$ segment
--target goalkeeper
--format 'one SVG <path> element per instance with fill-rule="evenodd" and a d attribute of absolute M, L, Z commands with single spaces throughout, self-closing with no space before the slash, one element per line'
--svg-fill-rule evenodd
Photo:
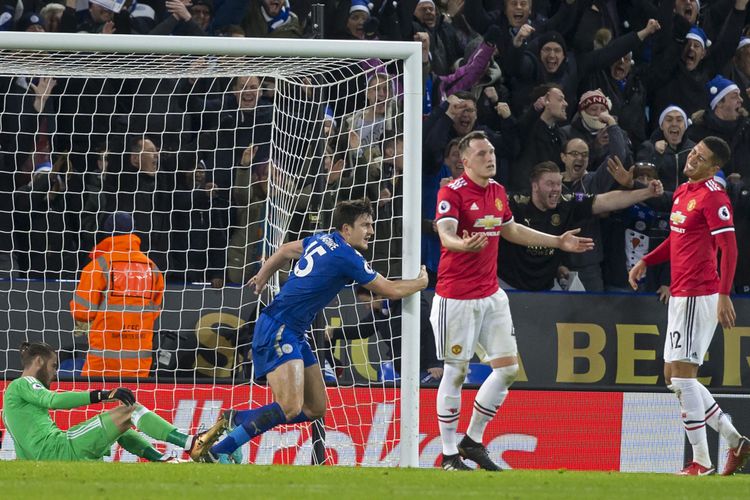
<path fill-rule="evenodd" d="M 52 460 L 67 461 L 98 460 L 109 454 L 115 441 L 131 453 L 151 461 L 174 461 L 158 451 L 131 427 L 135 426 L 152 438 L 179 446 L 189 452 L 212 444 L 218 437 L 218 430 L 212 430 L 193 436 L 181 433 L 171 424 L 136 402 L 131 389 L 121 388 L 106 390 L 57 392 L 48 390 L 51 383 L 55 379 L 58 364 L 56 352 L 48 344 L 23 342 L 19 348 L 24 370 L 22 376 L 9 384 L 4 394 L 2 417 L 6 428 L 14 439 L 17 458 L 31 460 Z M 111 410 L 105 411 L 65 431 L 58 428 L 49 415 L 49 409 L 70 409 L 96 403 L 120 401 L 121 405 Z"/>

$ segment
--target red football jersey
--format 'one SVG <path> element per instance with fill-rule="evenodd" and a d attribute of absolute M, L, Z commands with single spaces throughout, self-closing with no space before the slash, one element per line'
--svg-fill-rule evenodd
<path fill-rule="evenodd" d="M 457 221 L 457 235 L 462 236 L 465 229 L 470 235 L 481 231 L 488 236 L 489 243 L 481 252 L 452 252 L 441 246 L 441 259 L 439 265 L 436 293 L 442 297 L 457 299 L 474 299 L 487 297 L 498 291 L 497 262 L 499 241 L 501 226 L 514 220 L 504 187 L 492 179 L 485 189 L 464 175 L 439 190 L 435 220 L 452 219 Z"/>
<path fill-rule="evenodd" d="M 701 296 L 719 293 L 719 279 L 717 267 L 717 246 L 712 236 L 729 231 L 734 231 L 732 207 L 725 190 L 712 177 L 707 180 L 695 183 L 686 182 L 679 186 L 674 194 L 670 222 L 671 295 L 679 297 Z"/>

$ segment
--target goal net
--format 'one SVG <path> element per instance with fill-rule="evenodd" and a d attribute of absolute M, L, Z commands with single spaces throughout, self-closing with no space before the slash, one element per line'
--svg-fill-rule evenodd
<path fill-rule="evenodd" d="M 60 369 L 55 387 L 66 391 L 131 386 L 139 401 L 190 434 L 214 422 L 222 409 L 257 407 L 273 401 L 269 389 L 254 379 L 250 346 L 255 318 L 284 282 L 289 269 L 277 273 L 267 294 L 257 297 L 245 283 L 281 244 L 331 229 L 331 215 L 337 202 L 368 196 L 375 211 L 375 234 L 366 257 L 375 269 L 388 278 L 416 277 L 418 266 L 421 90 L 421 57 L 418 44 L 120 36 L 7 33 L 0 38 L 0 94 L 4 102 L 0 116 L 1 223 L 4 234 L 0 255 L 1 292 L 5 307 L 0 318 L 0 367 L 3 389 L 22 372 L 18 348 L 22 341 L 44 341 L 59 350 Z M 419 344 L 414 334 L 403 345 L 401 332 L 418 331 L 418 297 L 391 304 L 355 286 L 344 289 L 335 302 L 318 315 L 309 334 L 328 385 L 329 412 L 321 423 L 277 427 L 244 447 L 242 462 L 365 465 L 417 465 Z M 107 251 L 128 223 L 165 281 L 163 300 L 148 288 L 155 312 L 129 296 L 138 286 L 138 275 L 117 289 L 120 274 L 112 263 L 102 297 L 120 290 L 128 323 L 148 324 L 148 315 L 156 316 L 152 347 L 143 335 L 121 340 L 121 351 L 95 349 L 93 322 L 74 321 L 70 306 L 84 266 Z M 153 357 L 148 376 L 133 377 L 136 372 L 82 373 L 87 352 L 121 360 L 143 350 Z M 54 412 L 55 421 L 63 429 L 89 418 L 106 407 L 96 406 Z M 88 310 L 100 315 L 115 303 L 91 299 Z M 5 432 L 0 458 L 14 458 L 12 438 Z M 111 459 L 125 461 L 137 459 L 115 444 Z"/>

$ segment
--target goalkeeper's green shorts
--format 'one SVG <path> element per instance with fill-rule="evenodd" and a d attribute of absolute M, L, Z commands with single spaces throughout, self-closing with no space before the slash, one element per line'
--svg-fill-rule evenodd
<path fill-rule="evenodd" d="M 122 434 L 114 423 L 110 415 L 105 412 L 70 428 L 66 433 L 68 446 L 59 450 L 62 456 L 48 459 L 55 460 L 75 461 L 88 460 L 99 460 L 103 457 L 110 455 L 111 447 Z"/>

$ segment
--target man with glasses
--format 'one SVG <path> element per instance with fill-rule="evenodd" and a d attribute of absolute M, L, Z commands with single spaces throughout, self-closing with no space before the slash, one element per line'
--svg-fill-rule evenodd
<path fill-rule="evenodd" d="M 616 159 L 626 159 L 627 151 L 625 134 L 606 112 L 602 112 L 599 116 L 606 115 L 605 120 L 612 120 L 611 124 L 606 129 L 609 136 L 609 146 L 610 156 L 603 161 L 594 172 L 589 172 L 587 168 L 590 153 L 588 146 L 584 140 L 577 138 L 569 140 L 565 145 L 561 154 L 561 160 L 564 165 L 562 193 L 574 197 L 580 195 L 588 196 L 610 192 L 616 185 L 615 178 L 610 173 L 607 162 Z M 581 224 L 581 234 L 591 238 L 595 241 L 595 248 L 585 256 L 569 256 L 565 262 L 567 268 L 571 271 L 576 271 L 584 286 L 587 291 L 603 291 L 604 287 L 601 265 L 604 258 L 600 222 L 599 217 L 590 217 Z M 612 174 L 624 173 L 625 169 L 612 170 Z M 563 274 L 568 272 L 564 269 Z"/>

